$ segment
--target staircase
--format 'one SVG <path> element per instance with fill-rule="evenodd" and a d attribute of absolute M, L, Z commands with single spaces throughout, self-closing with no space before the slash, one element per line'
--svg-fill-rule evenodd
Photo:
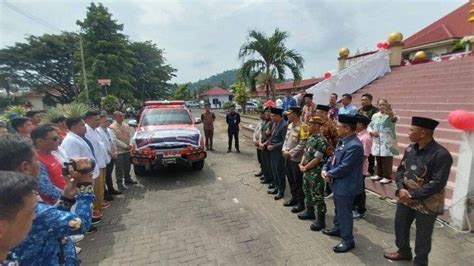
<path fill-rule="evenodd" d="M 456 178 L 456 170 L 460 143 L 462 131 L 452 128 L 447 121 L 448 112 L 459 109 L 474 111 L 474 55 L 459 59 L 434 63 L 430 63 L 393 68 L 392 72 L 364 87 L 353 94 L 353 103 L 359 104 L 361 96 L 366 93 L 372 94 L 374 98 L 374 105 L 379 98 L 387 99 L 395 112 L 400 118 L 396 128 L 401 155 L 394 158 L 394 171 L 399 164 L 405 149 L 410 142 L 408 136 L 412 116 L 421 116 L 430 117 L 441 122 L 435 132 L 435 140 L 448 149 L 452 155 L 454 160 L 446 190 L 446 196 L 445 205 L 450 206 L 453 193 Z M 396 189 L 394 183 L 387 185 L 382 185 L 366 178 L 366 187 L 371 190 L 384 196 L 395 198 L 394 194 Z"/>

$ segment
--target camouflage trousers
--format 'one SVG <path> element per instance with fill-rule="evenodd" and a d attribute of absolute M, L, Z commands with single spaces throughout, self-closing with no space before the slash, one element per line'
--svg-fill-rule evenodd
<path fill-rule="evenodd" d="M 312 172 L 306 172 L 303 177 L 303 189 L 305 197 L 306 206 L 312 206 L 316 205 L 317 213 L 320 214 L 325 214 L 327 210 L 326 205 L 324 201 L 324 194 L 325 183 L 322 177 Z"/>

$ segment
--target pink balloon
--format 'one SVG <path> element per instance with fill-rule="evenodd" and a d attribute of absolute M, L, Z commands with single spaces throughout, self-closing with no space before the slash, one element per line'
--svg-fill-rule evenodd
<path fill-rule="evenodd" d="M 325 74 L 324 72 L 324 78 L 327 79 L 328 79 L 332 76 L 330 72 L 326 72 Z"/>
<path fill-rule="evenodd" d="M 382 43 L 382 47 L 383 49 L 387 49 L 391 46 L 390 45 L 389 43 L 385 41 L 385 42 Z"/>
<path fill-rule="evenodd" d="M 464 110 L 456 110 L 451 112 L 448 116 L 448 122 L 454 127 L 458 129 L 465 130 L 465 131 L 474 130 L 474 113 L 472 112 L 468 112 Z"/>
<path fill-rule="evenodd" d="M 384 43 L 381 42 L 377 43 L 377 47 L 378 49 L 382 49 L 383 48 L 383 44 Z"/>

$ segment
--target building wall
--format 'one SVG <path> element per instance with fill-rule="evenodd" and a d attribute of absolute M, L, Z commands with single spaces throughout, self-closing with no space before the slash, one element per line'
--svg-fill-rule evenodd
<path fill-rule="evenodd" d="M 231 101 L 230 100 L 230 96 L 228 95 L 216 95 L 214 96 L 205 96 L 204 95 L 203 100 L 208 102 L 211 104 L 211 108 L 215 109 L 216 108 L 222 108 L 225 102 Z M 217 104 L 219 101 L 221 104 L 222 105 Z"/>
<path fill-rule="evenodd" d="M 430 59 L 434 57 L 440 56 L 444 54 L 451 53 L 454 49 L 454 47 L 452 43 L 448 44 L 445 44 L 431 48 L 419 49 L 422 50 L 426 53 L 428 58 Z M 408 53 L 409 59 L 413 59 L 415 55 L 419 50 L 415 51 L 412 51 Z"/>

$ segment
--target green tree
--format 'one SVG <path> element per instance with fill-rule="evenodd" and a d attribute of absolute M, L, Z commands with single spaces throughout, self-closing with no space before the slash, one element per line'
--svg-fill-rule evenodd
<path fill-rule="evenodd" d="M 188 86 L 190 84 L 184 84 L 176 86 L 171 98 L 171 99 L 176 100 L 189 100 L 191 96 L 190 97 L 190 92 Z"/>
<path fill-rule="evenodd" d="M 100 103 L 100 98 L 104 93 L 101 87 L 97 82 L 97 79 L 112 79 L 111 85 L 108 88 L 108 93 L 126 102 L 134 102 L 134 91 L 133 84 L 134 80 L 133 73 L 134 66 L 137 62 L 135 55 L 129 45 L 127 36 L 121 33 L 123 30 L 123 24 L 119 24 L 112 18 L 112 14 L 108 12 L 108 9 L 101 4 L 91 3 L 88 9 L 86 17 L 83 21 L 75 22 L 81 27 L 85 61 L 87 71 L 87 79 L 91 100 L 96 104 Z M 75 60 L 79 63 L 81 60 Z"/>
<path fill-rule="evenodd" d="M 45 93 L 47 97 L 51 99 L 52 103 L 68 103 L 74 100 L 81 91 L 81 89 L 75 81 L 76 74 L 77 74 L 74 63 L 74 55 L 77 51 L 78 37 L 75 33 L 63 32 L 61 35 L 55 35 L 45 34 L 41 36 L 31 36 L 26 38 L 26 42 L 22 43 L 17 43 L 13 46 L 0 50 L 0 74 L 3 83 L 8 80 L 7 84 L 9 87 L 13 85 L 30 87 L 40 92 Z"/>
<path fill-rule="evenodd" d="M 267 100 L 271 96 L 275 101 L 275 88 L 274 84 L 276 79 L 284 80 L 287 69 L 292 73 L 295 84 L 301 80 L 304 60 L 300 54 L 293 49 L 289 49 L 284 45 L 289 33 L 275 29 L 274 33 L 268 37 L 263 33 L 253 30 L 249 31 L 248 41 L 242 45 L 239 51 L 239 58 L 244 60 L 239 73 L 242 79 L 249 80 L 251 89 L 255 91 L 256 87 L 257 77 L 263 75 L 264 84 Z"/>
<path fill-rule="evenodd" d="M 137 99 L 141 99 L 143 101 L 155 99 L 162 97 L 168 97 L 171 91 L 173 85 L 168 82 L 175 76 L 176 69 L 175 69 L 169 65 L 165 64 L 166 60 L 163 55 L 163 50 L 158 48 L 157 46 L 150 41 L 144 42 L 135 42 L 131 43 L 130 47 L 135 56 L 136 62 L 133 67 L 133 79 L 132 84 L 134 91 L 134 95 Z"/>
<path fill-rule="evenodd" d="M 235 97 L 234 98 L 237 103 L 241 106 L 244 113 L 246 113 L 246 104 L 250 97 L 250 93 L 244 82 L 240 81 L 230 86 L 234 89 L 234 93 Z"/>

